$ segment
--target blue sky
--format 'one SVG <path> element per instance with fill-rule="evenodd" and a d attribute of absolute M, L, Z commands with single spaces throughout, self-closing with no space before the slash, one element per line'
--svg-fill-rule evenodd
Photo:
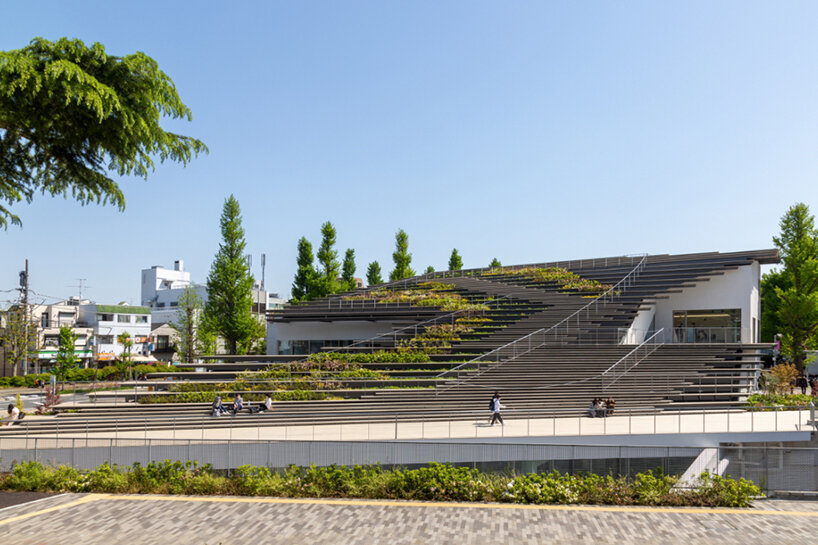
<path fill-rule="evenodd" d="M 25 224 L 0 233 L 0 291 L 14 288 L 25 257 L 30 259 L 32 290 L 55 298 L 76 294 L 77 278 L 87 279 L 87 295 L 100 302 L 139 302 L 139 270 L 183 258 L 195 281 L 204 281 L 217 248 L 219 213 L 230 192 L 239 199 L 256 276 L 261 253 L 267 253 L 267 288 L 288 294 L 295 270 L 296 242 L 303 234 L 318 247 L 320 224 L 330 219 L 338 230 L 338 251 L 355 248 L 359 277 L 374 259 L 388 272 L 397 229 L 408 232 L 414 268 L 445 268 L 451 249 L 457 247 L 467 267 L 485 266 L 495 256 L 505 264 L 624 254 L 744 250 L 771 247 L 780 216 L 795 202 L 804 201 L 816 212 L 818 147 L 818 4 L 811 2 L 340 2 L 5 2 L 0 27 L 0 50 L 21 48 L 37 35 L 51 39 L 67 36 L 104 44 L 111 55 L 145 51 L 170 75 L 194 117 L 192 123 L 167 121 L 167 128 L 203 139 L 212 150 L 186 167 L 163 164 L 147 179 L 122 178 L 127 211 L 44 197 L 14 208 Z"/>

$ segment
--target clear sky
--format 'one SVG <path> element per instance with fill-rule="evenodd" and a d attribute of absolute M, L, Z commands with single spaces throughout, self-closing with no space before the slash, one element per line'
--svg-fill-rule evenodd
<path fill-rule="evenodd" d="M 194 117 L 191 123 L 167 122 L 166 127 L 203 139 L 212 151 L 186 167 L 161 164 L 148 180 L 123 178 L 127 211 L 46 197 L 14 207 L 25 227 L 0 231 L 0 290 L 15 288 L 25 257 L 30 260 L 32 290 L 55 298 L 77 294 L 77 278 L 87 279 L 86 295 L 99 302 L 139 302 L 140 269 L 184 259 L 196 282 L 205 280 L 219 241 L 218 221 L 224 199 L 232 192 L 240 202 L 255 275 L 259 276 L 260 253 L 267 253 L 267 288 L 288 295 L 294 273 L 297 241 L 303 234 L 318 247 L 320 225 L 329 219 L 337 227 L 339 256 L 349 247 L 356 250 L 359 277 L 373 259 L 390 271 L 395 231 L 407 231 L 415 269 L 445 268 L 451 249 L 457 247 L 467 267 L 486 266 L 494 256 L 506 264 L 635 253 L 674 253 L 767 248 L 787 207 L 801 200 L 818 213 L 818 2 L 660 2 L 334 1 L 323 2 L 41 1 L 3 3 L 0 18 L 0 50 L 21 48 L 38 35 L 52 40 L 64 36 L 103 43 L 110 54 L 121 55 L 140 50 L 153 57 L 173 80 Z"/>

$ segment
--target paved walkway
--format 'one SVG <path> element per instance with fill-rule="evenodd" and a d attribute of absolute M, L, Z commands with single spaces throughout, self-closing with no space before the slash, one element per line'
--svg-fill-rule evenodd
<path fill-rule="evenodd" d="M 207 416 L 195 422 L 193 428 L 176 428 L 171 417 L 167 417 L 168 429 L 158 430 L 149 429 L 124 431 L 112 423 L 106 432 L 89 432 L 87 436 L 108 438 L 114 435 L 120 438 L 289 440 L 367 440 L 523 437 L 556 437 L 646 434 L 674 434 L 789 431 L 811 431 L 810 412 L 805 410 L 773 412 L 685 412 L 599 418 L 576 417 L 554 418 L 508 419 L 505 426 L 489 426 L 485 420 L 475 420 L 383 423 L 364 423 L 358 424 L 269 426 L 275 416 L 244 415 L 215 418 Z M 64 433 L 60 437 L 86 437 L 85 432 Z M 25 435 L 25 423 L 14 429 L 17 434 Z M 247 426 L 255 418 L 257 426 Z M 236 427 L 229 427 L 233 421 L 240 425 Z"/>
<path fill-rule="evenodd" d="M 753 509 L 644 508 L 577 506 L 534 506 L 327 500 L 293 500 L 266 498 L 129 496 L 65 494 L 0 511 L 0 543 L 50 545 L 81 543 L 85 545 L 120 543 L 153 545 L 324 544 L 486 544 L 608 544 L 623 545 L 631 543 L 670 544 L 818 544 L 814 527 L 818 521 L 818 502 L 761 501 Z"/>

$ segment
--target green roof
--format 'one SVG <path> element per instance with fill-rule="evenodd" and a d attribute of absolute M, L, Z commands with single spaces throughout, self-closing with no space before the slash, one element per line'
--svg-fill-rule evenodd
<path fill-rule="evenodd" d="M 150 314 L 150 310 L 149 307 L 124 305 L 96 305 L 97 312 L 119 314 Z"/>

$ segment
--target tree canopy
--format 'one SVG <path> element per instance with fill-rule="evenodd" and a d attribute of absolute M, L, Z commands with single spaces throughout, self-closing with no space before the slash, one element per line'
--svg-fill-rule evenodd
<path fill-rule="evenodd" d="M 315 282 L 317 274 L 313 266 L 314 258 L 311 244 L 305 237 L 301 237 L 298 242 L 297 270 L 292 287 L 292 297 L 294 301 L 305 300 L 311 298 L 311 289 Z"/>
<path fill-rule="evenodd" d="M 502 264 L 495 256 L 489 264 L 489 268 L 497 268 L 502 267 Z"/>
<path fill-rule="evenodd" d="M 338 279 L 341 266 L 337 258 L 339 253 L 334 248 L 336 241 L 336 230 L 329 220 L 321 226 L 322 241 L 316 254 L 317 259 L 321 268 L 320 273 L 320 279 L 316 283 L 314 293 L 311 297 L 321 297 L 338 292 Z"/>
<path fill-rule="evenodd" d="M 462 259 L 458 252 L 456 248 L 454 248 L 450 256 L 448 264 L 448 270 L 461 270 L 463 265 Z"/>
<path fill-rule="evenodd" d="M 369 262 L 366 275 L 367 281 L 367 285 L 370 286 L 379 284 L 383 283 L 382 273 L 381 268 L 378 261 L 374 261 L 370 263 Z"/>
<path fill-rule="evenodd" d="M 235 354 L 248 351 L 261 332 L 259 328 L 259 323 L 251 312 L 253 278 L 250 274 L 244 252 L 246 246 L 244 230 L 242 226 L 239 203 L 231 194 L 225 201 L 220 223 L 222 239 L 207 279 L 207 290 L 208 298 L 205 308 L 206 326 L 224 338 L 229 354 Z"/>
<path fill-rule="evenodd" d="M 395 236 L 396 243 L 395 244 L 396 249 L 393 253 L 393 260 L 395 267 L 390 274 L 390 281 L 393 281 L 411 277 L 415 275 L 414 270 L 410 267 L 412 256 L 408 251 L 408 235 L 400 228 Z"/>
<path fill-rule="evenodd" d="M 0 52 L 0 203 L 0 227 L 22 223 L 9 207 L 23 200 L 31 202 L 36 193 L 69 196 L 82 203 L 112 204 L 124 210 L 125 200 L 121 187 L 107 174 L 146 176 L 155 168 L 154 159 L 175 161 L 185 164 L 207 148 L 200 140 L 163 130 L 159 122 L 163 116 L 192 120 L 191 111 L 181 100 L 173 82 L 151 57 L 139 52 L 121 57 L 108 55 L 100 43 L 87 46 L 80 40 L 63 38 L 53 42 L 37 37 L 23 49 Z"/>
<path fill-rule="evenodd" d="M 814 225 L 814 218 L 805 204 L 797 203 L 788 210 L 780 221 L 781 235 L 772 239 L 779 250 L 784 267 L 781 272 L 782 277 L 774 288 L 778 303 L 777 316 L 783 328 L 782 351 L 791 355 L 795 364 L 799 369 L 803 369 L 806 355 L 805 351 L 816 346 L 816 333 L 818 333 L 818 233 Z"/>
<path fill-rule="evenodd" d="M 348 291 L 356 289 L 355 279 L 354 276 L 357 268 L 355 262 L 355 253 L 354 249 L 347 249 L 345 255 L 342 265 L 342 275 L 341 277 L 344 285 L 343 289 Z"/>

